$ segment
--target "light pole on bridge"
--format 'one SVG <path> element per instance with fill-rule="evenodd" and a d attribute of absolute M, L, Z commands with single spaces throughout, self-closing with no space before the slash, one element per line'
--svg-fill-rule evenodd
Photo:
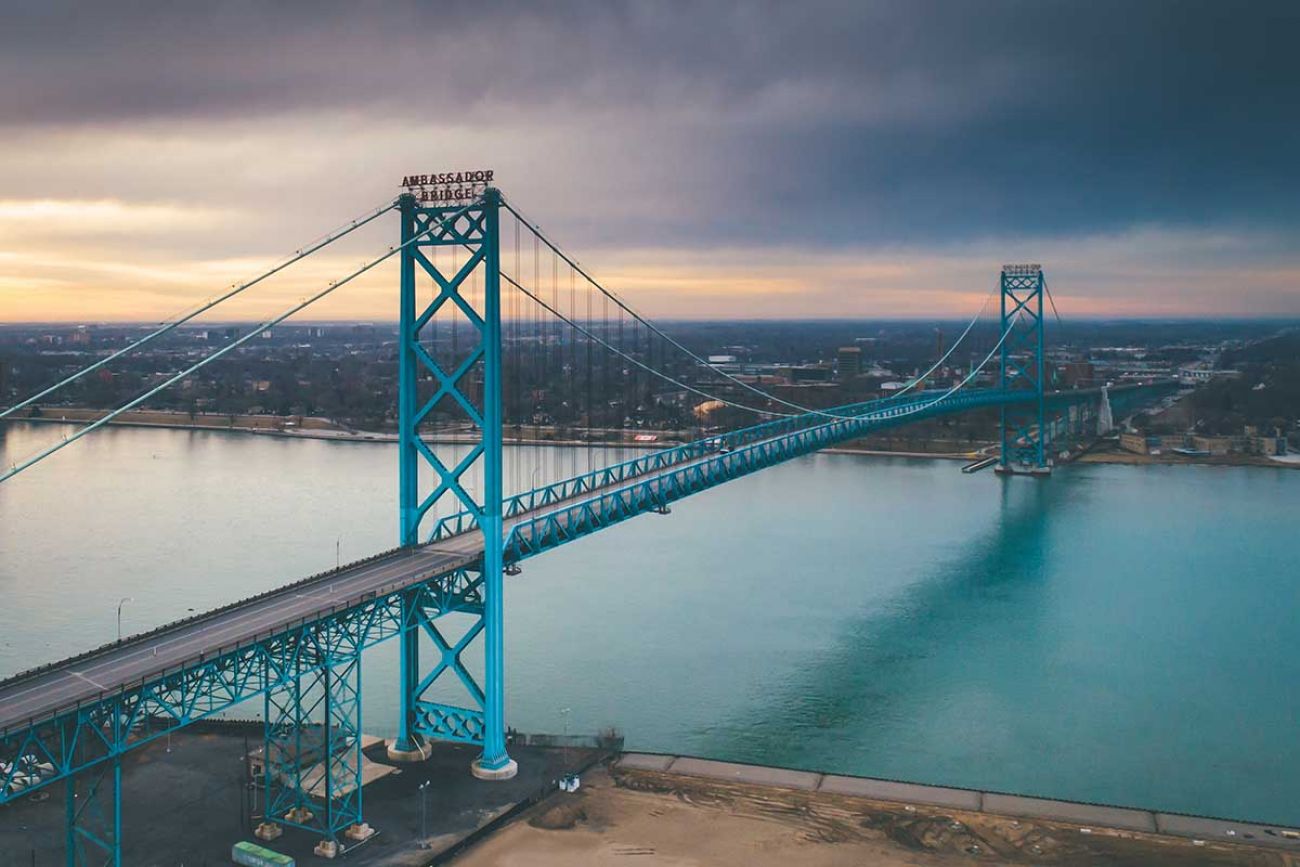
<path fill-rule="evenodd" d="M 119 643 L 122 639 L 122 608 L 125 603 L 134 601 L 133 597 L 122 597 L 117 604 L 117 640 Z"/>

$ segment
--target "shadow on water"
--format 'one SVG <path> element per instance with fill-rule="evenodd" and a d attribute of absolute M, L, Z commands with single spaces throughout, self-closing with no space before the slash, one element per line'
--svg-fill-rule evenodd
<path fill-rule="evenodd" d="M 882 735 L 893 726 L 906 726 L 919 704 L 945 701 L 944 691 L 962 688 L 966 661 L 999 641 L 998 624 L 1014 616 L 1017 631 L 1035 628 L 1032 616 L 1043 608 L 1045 550 L 1056 503 L 1068 501 L 1069 473 L 1046 480 L 1007 477 L 998 484 L 999 508 L 986 534 L 971 540 L 961 555 L 940 566 L 879 609 L 868 611 L 843 628 L 830 649 L 814 653 L 797 676 L 771 688 L 751 707 L 750 718 L 721 721 L 707 732 L 705 754 L 761 763 L 780 755 L 782 763 L 833 770 L 851 770 L 825 761 L 853 740 Z"/>

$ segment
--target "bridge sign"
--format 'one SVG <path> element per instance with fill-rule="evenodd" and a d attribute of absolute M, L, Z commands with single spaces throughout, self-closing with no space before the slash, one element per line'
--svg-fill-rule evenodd
<path fill-rule="evenodd" d="M 484 193 L 493 180 L 494 170 L 472 170 L 466 171 L 420 174 L 413 174 L 404 176 L 400 185 L 413 195 L 420 202 L 452 205 L 457 204 L 468 204 Z"/>

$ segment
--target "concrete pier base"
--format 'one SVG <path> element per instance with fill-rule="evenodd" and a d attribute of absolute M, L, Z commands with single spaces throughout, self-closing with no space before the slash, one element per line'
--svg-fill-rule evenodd
<path fill-rule="evenodd" d="M 325 839 L 318 843 L 313 850 L 313 854 L 320 858 L 331 859 L 335 859 L 340 855 L 342 850 L 337 842 L 329 839 Z"/>
<path fill-rule="evenodd" d="M 477 779 L 492 781 L 508 780 L 514 778 L 518 772 L 518 766 L 516 761 L 510 760 L 502 767 L 495 769 L 486 768 L 481 765 L 480 760 L 476 759 L 471 766 L 471 772 Z"/>
<path fill-rule="evenodd" d="M 415 742 L 412 749 L 399 749 L 397 740 L 388 742 L 386 749 L 386 755 L 390 761 L 401 763 L 414 763 L 426 761 L 431 756 L 431 747 L 428 743 Z"/>
<path fill-rule="evenodd" d="M 1051 475 L 1052 469 L 1050 465 L 1042 467 L 1026 465 L 1002 465 L 1000 464 L 994 467 L 996 473 L 1003 475 L 1022 475 L 1043 477 Z"/>

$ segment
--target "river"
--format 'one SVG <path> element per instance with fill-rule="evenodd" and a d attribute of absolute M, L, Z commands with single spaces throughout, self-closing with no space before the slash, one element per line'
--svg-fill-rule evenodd
<path fill-rule="evenodd" d="M 961 474 L 955 462 L 816 454 L 723 486 L 533 560 L 506 587 L 508 723 L 524 731 L 589 732 L 617 725 L 630 747 L 1270 822 L 1300 824 L 1300 654 L 1295 653 L 1300 472 L 1269 468 L 1073 465 L 1044 480 Z M 394 545 L 396 452 L 391 444 L 314 441 L 231 433 L 115 428 L 102 431 L 0 487 L 0 673 L 7 674 L 114 639 L 120 599 L 124 632 L 138 632 Z M 364 669 L 366 730 L 389 735 L 395 727 L 395 642 L 370 650 Z M 61 432 L 58 426 L 19 424 L 0 430 L 0 459 L 7 465 Z M 547 475 L 581 465 L 587 453 L 549 450 Z M 252 701 L 234 715 L 254 715 L 261 705 Z"/>

